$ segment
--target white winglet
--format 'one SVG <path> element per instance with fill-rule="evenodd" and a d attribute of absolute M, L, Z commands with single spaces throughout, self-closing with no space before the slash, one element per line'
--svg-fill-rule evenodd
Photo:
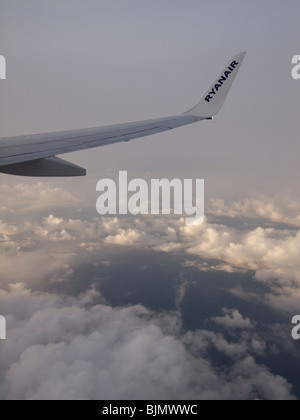
<path fill-rule="evenodd" d="M 197 105 L 190 110 L 185 113 L 185 114 L 201 118 L 210 118 L 214 116 L 218 113 L 222 106 L 226 98 L 234 80 L 243 61 L 246 54 L 246 52 L 242 52 L 234 56 L 230 61 L 221 74 Z"/>

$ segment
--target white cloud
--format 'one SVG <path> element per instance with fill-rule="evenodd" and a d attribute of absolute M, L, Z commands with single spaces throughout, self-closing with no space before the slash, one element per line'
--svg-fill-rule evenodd
<path fill-rule="evenodd" d="M 227 327 L 225 328 L 246 329 L 253 329 L 254 327 L 249 318 L 245 318 L 240 314 L 238 310 L 234 309 L 223 309 L 224 315 L 225 316 L 221 317 L 217 317 L 212 319 L 215 323 Z"/>
<path fill-rule="evenodd" d="M 154 314 L 141 307 L 113 309 L 106 305 L 95 289 L 89 289 L 84 295 L 74 298 L 30 291 L 49 282 L 65 282 L 71 280 L 75 270 L 83 264 L 94 264 L 109 268 L 110 261 L 106 254 L 102 258 L 103 250 L 118 246 L 185 255 L 185 265 L 208 271 L 244 272 L 254 270 L 256 280 L 269 286 L 269 294 L 263 298 L 252 293 L 247 296 L 240 290 L 232 291 L 241 297 L 267 303 L 278 310 L 297 312 L 300 304 L 300 287 L 299 266 L 300 234 L 297 227 L 282 228 L 275 223 L 297 224 L 297 210 L 295 205 L 290 205 L 286 217 L 276 206 L 266 205 L 265 213 L 254 203 L 233 204 L 229 214 L 221 203 L 214 204 L 217 217 L 241 215 L 247 218 L 256 207 L 255 219 L 268 218 L 271 227 L 245 225 L 241 228 L 213 222 L 211 216 L 200 226 L 185 226 L 184 220 L 175 217 L 71 218 L 58 217 L 54 211 L 13 223 L 8 219 L 15 209 L 22 211 L 22 201 L 28 210 L 35 194 L 39 197 L 31 210 L 44 213 L 46 207 L 61 208 L 74 199 L 62 190 L 53 190 L 48 197 L 44 184 L 39 183 L 31 190 L 19 186 L 20 198 L 16 197 L 2 185 L 4 213 L 0 222 L 0 290 L 1 310 L 8 320 L 9 339 L 4 343 L 0 358 L 6 378 L 0 387 L 0 395 L 6 398 L 189 398 L 197 399 L 206 398 L 291 398 L 291 389 L 283 378 L 272 375 L 265 366 L 256 363 L 255 355 L 266 355 L 269 350 L 265 341 L 255 333 L 255 323 L 237 310 L 231 309 L 224 310 L 224 315 L 211 320 L 216 325 L 225 329 L 231 336 L 202 329 L 182 336 L 180 310 L 189 282 L 183 278 L 178 288 L 176 297 L 177 313 Z M 232 369 L 222 373 L 210 363 L 210 348 L 230 359 Z"/>
<path fill-rule="evenodd" d="M 95 291 L 88 291 L 88 300 L 84 294 L 78 298 L 71 298 L 49 294 L 32 292 L 19 284 L 7 292 L 0 292 L 1 307 L 8 319 L 8 340 L 2 344 L 0 359 L 4 376 L 0 388 L 1 399 L 193 399 L 246 399 L 250 398 L 293 399 L 290 386 L 282 377 L 272 375 L 265 366 L 257 364 L 251 354 L 253 336 L 244 337 L 240 343 L 226 340 L 222 335 L 203 330 L 181 335 L 174 313 L 154 314 L 140 306 L 114 309 L 105 304 L 90 303 L 99 297 Z M 233 367 L 228 371 L 219 371 L 209 361 L 208 353 L 211 347 L 230 358 Z"/>
<path fill-rule="evenodd" d="M 182 227 L 182 234 L 186 244 L 185 248 L 187 253 L 202 258 L 219 260 L 221 269 L 225 267 L 225 271 L 239 271 L 252 270 L 256 272 L 255 278 L 269 286 L 273 291 L 270 296 L 269 303 L 279 302 L 278 308 L 288 311 L 297 311 L 300 304 L 299 296 L 300 282 L 300 264 L 298 256 L 300 252 L 300 230 L 285 230 L 272 228 L 266 229 L 259 227 L 249 231 L 230 228 L 224 225 L 209 224 L 207 220 L 204 225 L 193 230 L 189 227 Z M 291 297 L 288 303 L 286 296 Z"/>
<path fill-rule="evenodd" d="M 61 188 L 52 186 L 50 183 L 42 182 L 37 182 L 32 184 L 26 183 L 18 184 L 13 187 L 6 185 L 0 185 L 0 194 L 2 198 L 1 206 L 5 206 L 5 210 L 14 214 L 18 212 L 37 210 L 45 210 L 51 207 L 62 207 L 66 205 L 70 206 L 75 204 L 79 201 L 68 192 Z"/>
<path fill-rule="evenodd" d="M 136 218 L 131 216 L 119 218 L 96 218 L 85 220 L 57 217 L 51 214 L 40 221 L 13 224 L 0 220 L 0 247 L 2 254 L 0 265 L 3 275 L 2 284 L 7 284 L 16 276 L 15 281 L 29 281 L 34 283 L 37 279 L 48 275 L 51 281 L 62 281 L 69 278 L 72 273 L 73 267 L 90 257 L 100 253 L 104 246 L 121 246 L 150 249 L 157 252 L 178 253 L 186 253 L 186 265 L 192 264 L 205 271 L 245 272 L 249 270 L 255 271 L 255 278 L 269 286 L 273 290 L 267 301 L 273 306 L 277 305 L 280 310 L 297 311 L 300 304 L 299 296 L 300 284 L 300 264 L 299 260 L 300 246 L 300 232 L 297 227 L 285 229 L 276 226 L 270 227 L 248 227 L 238 228 L 210 222 L 207 218 L 201 226 L 185 226 L 184 218 L 168 217 L 154 217 Z M 246 209 L 255 205 L 248 200 Z M 213 264 L 203 260 L 215 260 Z M 238 212 L 239 207 L 236 203 L 234 207 Z M 296 206 L 290 205 L 294 213 Z M 223 207 L 219 205 L 219 215 Z M 189 255 L 194 257 L 190 262 Z"/>
<path fill-rule="evenodd" d="M 260 198 L 247 198 L 242 200 L 231 202 L 227 202 L 222 199 L 212 199 L 209 204 L 208 213 L 211 215 L 225 216 L 234 218 L 264 219 L 271 222 L 292 224 L 296 226 L 300 226 L 300 208 L 299 203 L 280 199 L 274 200 L 274 198 L 268 197 L 262 197 Z"/>

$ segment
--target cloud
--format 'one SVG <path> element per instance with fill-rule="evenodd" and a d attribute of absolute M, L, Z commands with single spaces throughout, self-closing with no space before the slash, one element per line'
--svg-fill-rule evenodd
<path fill-rule="evenodd" d="M 234 309 L 224 309 L 223 311 L 225 315 L 223 316 L 225 317 L 217 317 L 212 319 L 215 323 L 227 327 L 225 328 L 244 329 L 253 329 L 254 327 L 249 318 L 243 318 L 239 311 Z"/>
<path fill-rule="evenodd" d="M 19 188 L 23 195 L 21 200 L 2 186 L 4 213 L 0 222 L 0 293 L 1 315 L 7 315 L 9 339 L 3 344 L 0 358 L 4 380 L 0 387 L 0 396 L 7 399 L 100 398 L 133 399 L 137 398 L 196 399 L 214 398 L 221 399 L 250 399 L 254 398 L 283 399 L 293 398 L 291 387 L 284 378 L 271 373 L 266 366 L 256 361 L 257 356 L 266 358 L 274 349 L 259 335 L 254 321 L 244 316 L 241 308 L 225 308 L 222 315 L 208 318 L 205 328 L 186 332 L 182 331 L 181 312 L 190 283 L 189 278 L 181 277 L 174 282 L 176 311 L 163 313 L 152 312 L 141 306 L 118 308 L 110 307 L 92 284 L 92 279 L 83 279 L 87 287 L 83 294 L 72 297 L 64 294 L 63 290 L 73 290 L 74 274 L 83 267 L 96 265 L 107 270 L 114 269 L 111 260 L 117 247 L 125 253 L 139 249 L 184 256 L 183 268 L 192 267 L 204 272 L 221 273 L 254 272 L 253 280 L 267 286 L 267 291 L 262 297 L 254 292 L 245 294 L 242 287 L 231 292 L 242 299 L 250 299 L 273 307 L 278 311 L 297 312 L 300 302 L 299 252 L 300 242 L 295 205 L 288 206 L 289 214 L 282 221 L 277 205 L 267 207 L 265 214 L 257 210 L 254 224 L 246 224 L 256 203 L 232 204 L 229 216 L 223 204 L 217 203 L 201 226 L 185 226 L 184 218 L 168 217 L 87 217 L 84 213 L 77 212 L 77 217 L 63 217 L 62 208 L 74 199 L 58 188 L 43 201 L 45 185 L 40 183 L 32 189 L 40 197 L 30 215 L 12 222 L 9 217 L 18 208 L 22 214 L 21 204 L 23 199 L 28 210 L 32 199 L 32 190 Z M 70 283 L 60 292 L 37 292 L 50 284 Z M 237 226 L 225 218 L 234 218 L 240 209 L 245 222 Z M 211 358 L 212 353 L 226 359 L 226 369 Z M 62 200 L 54 200 L 55 195 Z"/>
<path fill-rule="evenodd" d="M 285 199 L 280 199 L 274 200 L 274 198 L 268 197 L 261 197 L 259 198 L 248 198 L 241 200 L 230 202 L 228 202 L 223 199 L 212 199 L 210 200 L 208 212 L 210 215 L 225 216 L 232 218 L 238 218 L 259 219 L 279 223 L 285 223 L 300 226 L 300 206 L 296 201 L 292 202 Z"/>
<path fill-rule="evenodd" d="M 229 227 L 225 225 L 211 224 L 207 222 L 202 226 L 193 230 L 188 227 L 182 227 L 183 236 L 186 243 L 186 253 L 200 257 L 198 258 L 212 259 L 220 261 L 218 270 L 222 269 L 228 272 L 251 270 L 256 272 L 255 279 L 267 285 L 271 290 L 269 302 L 274 306 L 275 301 L 279 303 L 278 308 L 289 312 L 298 310 L 300 303 L 299 299 L 300 279 L 300 266 L 298 257 L 300 250 L 300 230 L 287 230 L 271 228 L 263 228 L 259 227 L 249 231 Z M 287 301 L 287 297 L 292 298 Z"/>
<path fill-rule="evenodd" d="M 267 198 L 265 206 L 262 200 L 249 199 L 242 202 L 236 202 L 225 206 L 223 201 L 213 201 L 211 213 L 217 213 L 218 217 L 242 215 L 245 221 L 250 217 L 258 217 L 259 224 L 262 216 L 269 219 L 269 226 L 255 225 L 235 226 L 224 219 L 222 223 L 213 221 L 214 216 L 210 215 L 201 226 L 185 226 L 184 218 L 168 217 L 121 217 L 69 218 L 58 217 L 51 213 L 45 217 L 36 217 L 34 221 L 25 221 L 18 224 L 11 224 L 0 219 L 0 247 L 3 257 L 0 262 L 3 275 L 3 284 L 7 284 L 16 276 L 15 281 L 25 281 L 31 284 L 47 275 L 51 282 L 68 280 L 75 266 L 100 253 L 107 246 L 117 246 L 148 249 L 154 251 L 174 254 L 183 253 L 187 256 L 185 266 L 192 265 L 203 271 L 223 271 L 228 273 L 254 271 L 256 280 L 267 285 L 271 292 L 267 298 L 268 304 L 289 312 L 298 310 L 300 303 L 300 265 L 298 256 L 300 252 L 300 232 L 297 226 L 292 224 L 298 220 L 298 209 L 295 203 L 286 204 L 286 214 L 281 203 L 271 203 Z M 17 189 L 23 191 L 23 199 L 30 201 L 32 197 L 32 191 L 28 192 L 20 185 Z M 63 197 L 68 198 L 67 193 L 54 191 L 52 195 L 61 194 L 62 200 L 59 205 L 64 206 Z M 44 185 L 40 182 L 33 188 L 34 192 L 44 190 Z M 12 195 L 8 193 L 8 200 L 4 199 L 5 206 L 10 209 Z"/>
<path fill-rule="evenodd" d="M 6 212 L 10 212 L 12 213 L 36 210 L 44 210 L 50 207 L 61 207 L 65 205 L 69 206 L 78 203 L 78 199 L 62 188 L 57 187 L 45 182 L 38 182 L 36 183 L 24 183 L 15 185 L 13 188 L 8 185 L 0 185 L 0 194 L 3 201 L 1 205 Z"/>
<path fill-rule="evenodd" d="M 273 375 L 266 367 L 255 362 L 251 347 L 251 335 L 244 337 L 241 342 L 229 341 L 222 334 L 203 330 L 183 334 L 174 320 L 178 315 L 173 313 L 153 313 L 141 306 L 125 308 L 113 308 L 97 302 L 100 296 L 94 290 L 75 298 L 33 292 L 18 284 L 8 292 L 0 291 L 1 307 L 8 319 L 8 339 L 3 344 L 0 356 L 3 378 L 0 388 L 1 399 L 224 399 L 248 399 L 252 398 L 281 399 L 293 399 L 290 385 L 281 377 Z M 218 369 L 208 360 L 211 347 L 230 359 L 231 369 Z"/>

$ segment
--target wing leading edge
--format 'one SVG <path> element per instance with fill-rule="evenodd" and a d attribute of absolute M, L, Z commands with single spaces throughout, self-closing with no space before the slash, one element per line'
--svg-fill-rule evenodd
<path fill-rule="evenodd" d="M 103 127 L 43 134 L 5 138 L 0 139 L 0 172 L 14 175 L 46 177 L 53 176 L 84 176 L 86 172 L 84 169 L 56 157 L 55 156 L 81 150 L 90 149 L 115 143 L 124 142 L 170 130 L 214 117 L 221 109 L 246 53 L 240 53 L 232 58 L 219 77 L 196 106 L 183 114 L 176 116 L 145 121 Z"/>

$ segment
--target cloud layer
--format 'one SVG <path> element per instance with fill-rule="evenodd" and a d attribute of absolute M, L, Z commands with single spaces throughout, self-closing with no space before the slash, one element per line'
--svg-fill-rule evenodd
<path fill-rule="evenodd" d="M 300 305 L 300 269 L 299 256 L 300 252 L 299 209 L 295 203 L 284 204 L 254 199 L 225 205 L 223 200 L 214 200 L 207 211 L 208 217 L 202 225 L 189 227 L 184 225 L 184 220 L 173 217 L 151 217 L 137 218 L 133 217 L 113 218 L 98 217 L 85 219 L 71 219 L 48 215 L 32 222 L 28 221 L 16 224 L 10 224 L 0 220 L 0 232 L 2 257 L 0 263 L 3 286 L 11 281 L 31 283 L 45 277 L 51 281 L 67 279 L 72 273 L 72 264 L 79 264 L 88 258 L 97 258 L 104 246 L 118 246 L 149 249 L 158 252 L 174 253 L 178 252 L 187 254 L 187 264 L 193 264 L 201 270 L 236 272 L 254 271 L 256 280 L 271 288 L 267 303 L 279 309 L 296 313 Z M 51 208 L 52 194 L 56 196 L 55 205 L 59 202 L 62 207 L 69 195 L 62 190 L 56 189 L 52 193 L 50 188 L 47 205 Z M 46 204 L 44 199 L 45 187 L 40 182 L 31 189 L 37 194 L 36 207 L 40 203 L 42 210 Z M 3 204 L 12 211 L 12 198 L 9 194 Z M 234 221 L 237 216 L 243 219 L 243 224 L 235 228 Z M 215 260 L 214 264 L 205 265 L 204 260 Z M 214 223 L 214 217 L 223 219 Z M 75 197 L 70 197 L 71 203 L 76 201 Z M 195 262 L 195 256 L 199 263 Z"/>
<path fill-rule="evenodd" d="M 251 398 L 292 399 L 291 388 L 283 378 L 273 375 L 262 365 L 255 362 L 255 354 L 265 351 L 265 343 L 252 332 L 251 322 L 236 311 L 214 322 L 226 324 L 226 329 L 247 326 L 241 340 L 227 340 L 222 334 L 203 330 L 182 334 L 176 313 L 153 313 L 140 306 L 125 308 L 112 308 L 104 304 L 91 304 L 100 297 L 95 291 L 91 290 L 76 299 L 63 298 L 59 296 L 32 292 L 19 283 L 9 291 L 0 293 L 2 311 L 15 315 L 8 315 L 9 339 L 2 345 L 1 362 L 3 379 L 0 390 L 1 398 L 14 399 L 199 399 L 247 399 Z M 220 371 L 209 361 L 209 354 L 213 349 L 227 358 L 232 369 Z"/>
<path fill-rule="evenodd" d="M 173 217 L 117 218 L 86 218 L 83 213 L 76 218 L 55 217 L 57 202 L 62 209 L 65 202 L 76 203 L 76 198 L 69 196 L 61 189 L 53 190 L 56 200 L 52 202 L 52 194 L 45 196 L 45 184 L 37 183 L 32 190 L 37 195 L 31 217 L 23 219 L 21 205 L 14 208 L 13 193 L 2 186 L 4 212 L 0 221 L 1 277 L 0 302 L 1 314 L 7 316 L 8 340 L 1 343 L 1 375 L 0 398 L 5 399 L 288 399 L 294 398 L 292 387 L 285 378 L 273 373 L 263 361 L 279 349 L 265 339 L 254 320 L 244 315 L 243 308 L 227 307 L 213 317 L 201 320 L 204 327 L 186 331 L 183 327 L 182 308 L 190 282 L 184 270 L 190 266 L 202 273 L 252 273 L 253 280 L 267 287 L 267 291 L 262 297 L 253 293 L 247 296 L 242 289 L 229 290 L 243 301 L 253 299 L 281 313 L 297 312 L 300 302 L 299 252 L 300 244 L 297 209 L 294 204 L 289 204 L 283 217 L 283 204 L 264 205 L 263 199 L 225 205 L 223 201 L 212 201 L 204 225 L 191 227 L 185 226 L 184 220 Z M 79 294 L 75 290 L 74 277 L 82 267 L 97 267 L 101 278 L 102 268 L 113 269 L 112 260 L 116 248 L 126 254 L 130 250 L 143 250 L 165 255 L 184 255 L 180 281 L 174 279 L 175 298 L 173 311 L 156 312 L 141 305 L 114 307 L 103 298 L 93 278 L 83 278 L 85 286 Z M 30 193 L 22 189 L 28 206 L 25 211 L 30 211 Z M 13 224 L 8 215 L 17 209 L 17 215 Z M 234 223 L 237 215 L 242 216 L 242 222 Z M 47 206 L 53 210 L 53 214 L 44 212 Z"/>

